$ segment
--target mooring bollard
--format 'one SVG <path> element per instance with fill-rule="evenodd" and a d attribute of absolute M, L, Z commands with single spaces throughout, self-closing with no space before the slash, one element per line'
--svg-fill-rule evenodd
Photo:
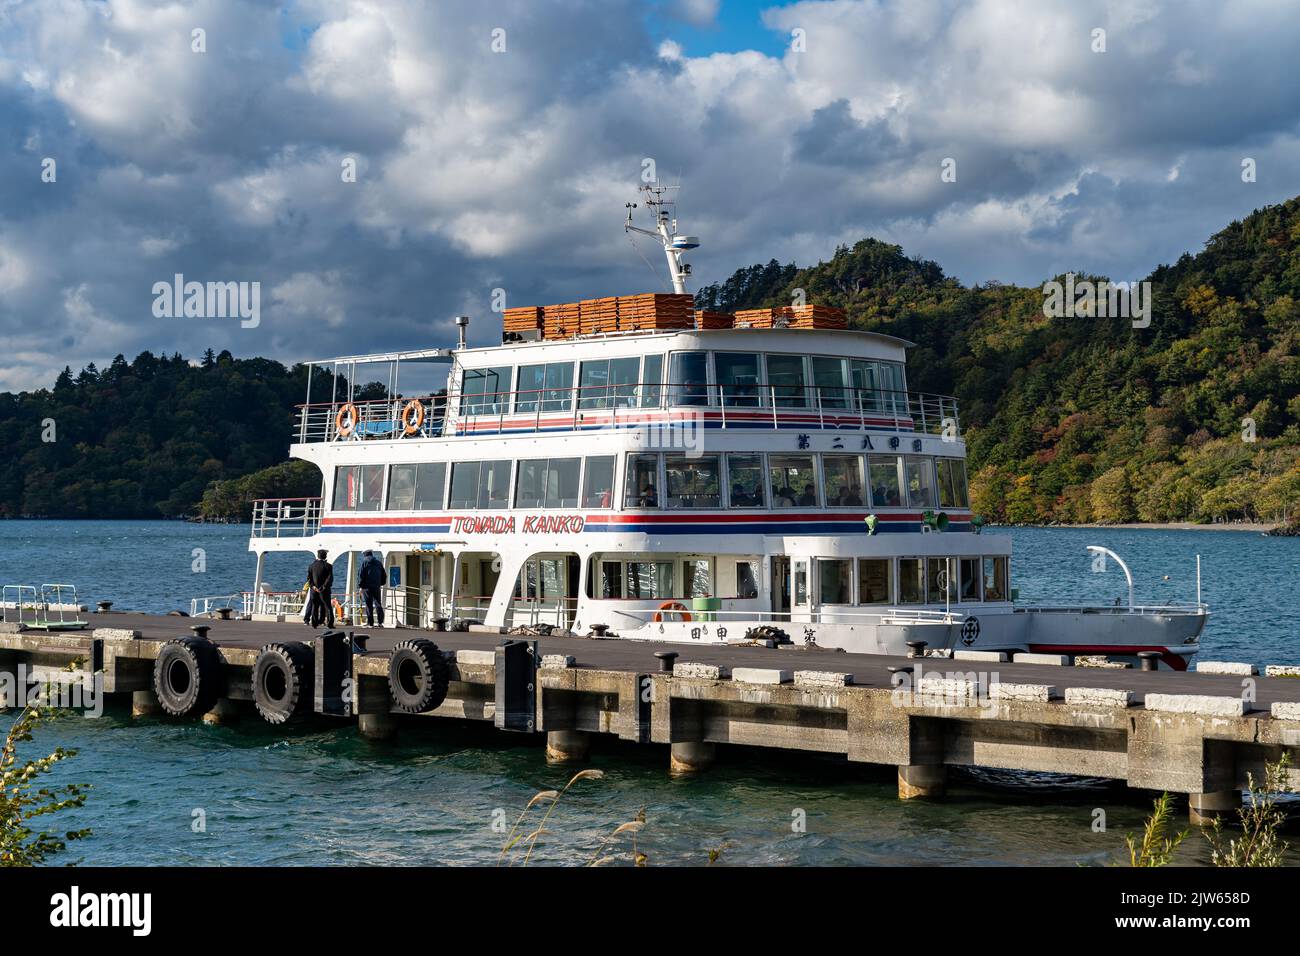
<path fill-rule="evenodd" d="M 1162 655 L 1157 651 L 1150 650 L 1138 652 L 1137 656 L 1141 662 L 1140 669 L 1143 671 L 1154 671 L 1158 670 L 1158 662 Z"/>
<path fill-rule="evenodd" d="M 661 673 L 672 673 L 674 668 L 674 662 L 678 656 L 678 652 L 666 651 L 655 652 L 655 657 L 659 659 L 660 665 L 659 669 Z"/>
<path fill-rule="evenodd" d="M 208 633 L 211 629 L 210 625 L 198 624 L 200 625 L 192 625 L 190 629 L 201 639 L 206 639 Z"/>
<path fill-rule="evenodd" d="M 216 612 L 220 620 L 232 620 L 233 609 L 228 607 L 223 608 L 219 608 Z"/>
<path fill-rule="evenodd" d="M 913 658 L 920 658 L 924 656 L 924 652 L 928 642 L 920 640 L 906 641 L 909 651 L 906 657 Z"/>
<path fill-rule="evenodd" d="M 114 603 L 113 601 L 102 600 L 97 602 L 97 613 L 109 613 Z"/>

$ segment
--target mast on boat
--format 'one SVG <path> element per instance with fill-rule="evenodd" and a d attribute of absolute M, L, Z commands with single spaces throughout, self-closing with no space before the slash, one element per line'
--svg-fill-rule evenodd
<path fill-rule="evenodd" d="M 659 240 L 664 251 L 674 292 L 681 294 L 687 293 L 686 280 L 691 274 L 691 265 L 683 261 L 683 253 L 699 247 L 699 237 L 678 234 L 678 224 L 675 213 L 675 200 L 667 197 L 669 192 L 681 187 L 663 185 L 657 180 L 651 184 L 644 184 L 640 188 L 643 197 L 641 202 L 653 215 L 655 222 L 655 230 L 643 228 L 633 224 L 633 211 L 638 207 L 638 203 L 625 203 L 627 218 L 625 222 L 625 232 L 642 234 Z"/>

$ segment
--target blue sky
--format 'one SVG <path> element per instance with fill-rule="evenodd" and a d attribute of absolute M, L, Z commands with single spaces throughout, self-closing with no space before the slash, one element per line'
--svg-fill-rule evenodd
<path fill-rule="evenodd" d="M 0 391 L 50 385 L 59 369 L 149 349 L 198 356 L 207 348 L 292 361 L 367 350 L 422 347 L 453 341 L 455 313 L 472 315 L 471 339 L 488 343 L 500 326 L 491 306 L 498 289 L 512 306 L 664 288 L 657 250 L 622 233 L 623 203 L 634 199 L 647 159 L 670 182 L 680 179 L 682 227 L 704 241 L 691 258 L 698 286 L 770 258 L 809 266 L 867 235 L 898 243 L 965 282 L 1036 283 L 1071 268 L 1133 281 L 1201 244 L 1226 223 L 1300 192 L 1300 97 L 1293 79 L 1300 6 L 1281 0 L 820 0 L 772 5 L 730 0 L 112 0 L 21 0 L 0 3 L 0 358 Z M 154 315 L 152 288 L 179 273 L 191 281 L 258 283 L 260 322 Z"/>

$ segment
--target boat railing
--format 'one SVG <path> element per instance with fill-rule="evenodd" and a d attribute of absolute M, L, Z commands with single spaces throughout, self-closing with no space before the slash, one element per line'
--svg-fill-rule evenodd
<path fill-rule="evenodd" d="M 947 395 L 838 386 L 673 384 L 658 382 L 576 386 L 463 394 L 456 409 L 448 409 L 446 395 L 412 399 L 316 403 L 298 407 L 297 441 L 301 442 L 419 439 L 459 433 L 512 433 L 548 430 L 637 427 L 658 420 L 657 412 L 671 408 L 670 421 L 687 420 L 695 413 L 722 428 L 872 429 L 899 433 L 939 435 L 955 440 L 961 435 L 957 399 Z M 409 401 L 419 401 L 426 411 L 419 428 L 412 413 L 404 423 L 401 413 Z"/>
<path fill-rule="evenodd" d="M 248 592 L 236 592 L 230 594 L 198 597 L 192 598 L 190 602 L 190 617 L 197 617 L 211 616 L 222 610 L 234 610 L 237 602 L 242 616 L 250 613 L 245 596 Z"/>
<path fill-rule="evenodd" d="M 285 498 L 261 499 L 253 501 L 252 526 L 252 537 L 259 538 L 303 537 L 313 535 L 318 531 L 321 517 L 322 498 Z"/>
<path fill-rule="evenodd" d="M 873 610 L 815 610 L 811 611 L 727 610 L 700 611 L 689 609 L 684 613 L 691 615 L 691 621 L 725 622 L 729 620 L 787 623 L 793 625 L 843 623 L 861 623 L 907 625 L 948 625 L 961 623 L 969 612 L 956 610 L 948 611 L 889 607 L 881 607 Z M 653 620 L 657 614 L 666 621 L 680 620 L 682 612 L 650 608 L 624 610 L 610 607 L 609 612 L 643 624 Z"/>
<path fill-rule="evenodd" d="M 1189 602 L 1158 605 L 1128 605 L 1123 603 L 1110 605 L 1091 605 L 1085 604 L 1073 605 L 1063 604 L 1041 605 L 1016 605 L 1013 610 L 1017 613 L 1080 613 L 1122 615 L 1193 614 L 1210 614 L 1209 605 L 1202 603 Z"/>

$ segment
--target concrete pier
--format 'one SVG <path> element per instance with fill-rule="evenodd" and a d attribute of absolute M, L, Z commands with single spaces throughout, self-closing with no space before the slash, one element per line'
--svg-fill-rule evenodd
<path fill-rule="evenodd" d="M 364 713 L 358 716 L 358 730 L 361 737 L 374 741 L 389 741 L 395 739 L 397 735 L 397 723 L 392 715 L 381 713 Z"/>
<path fill-rule="evenodd" d="M 903 800 L 923 798 L 942 798 L 945 794 L 946 788 L 947 768 L 942 764 L 918 764 L 898 767 L 898 797 Z"/>
<path fill-rule="evenodd" d="M 713 765 L 716 758 L 716 745 L 708 742 L 681 742 L 671 744 L 670 757 L 670 772 L 676 775 L 697 773 L 706 770 Z"/>
<path fill-rule="evenodd" d="M 1110 778 L 1141 790 L 1188 794 L 1191 819 L 1202 823 L 1238 807 L 1250 773 L 1263 780 L 1265 763 L 1291 755 L 1290 786 L 1300 788 L 1300 681 L 1266 672 L 1253 678 L 1253 699 L 1242 699 L 1241 675 L 1071 667 L 1058 662 L 952 661 L 932 657 L 915 687 L 895 680 L 903 667 L 916 668 L 919 659 L 788 648 L 584 639 L 574 634 L 537 636 L 535 653 L 504 655 L 505 633 L 478 627 L 469 632 L 370 630 L 365 652 L 327 659 L 324 645 L 304 645 L 313 660 L 314 685 L 307 690 L 320 726 L 355 726 L 365 739 L 388 740 L 396 733 L 399 713 L 388 686 L 389 655 L 399 641 L 422 635 L 438 645 L 450 678 L 445 699 L 423 714 L 402 717 L 476 721 L 535 740 L 543 732 L 550 759 L 584 760 L 597 734 L 635 744 L 668 744 L 671 773 L 699 773 L 714 763 L 717 745 L 823 754 L 896 769 L 900 799 L 943 797 L 949 767 L 977 767 Z M 0 673 L 15 687 L 19 674 L 55 673 L 74 660 L 92 662 L 111 701 L 130 697 L 134 715 L 159 713 L 153 690 L 154 663 L 166 641 L 191 634 L 177 618 L 113 613 L 110 626 L 56 634 L 0 627 Z M 205 719 L 224 723 L 242 713 L 253 722 L 251 670 L 265 644 L 308 641 L 314 634 L 299 623 L 211 620 L 208 637 L 215 643 L 222 697 Z M 664 671 L 659 651 L 679 654 L 671 670 Z"/>
<path fill-rule="evenodd" d="M 554 730 L 547 733 L 546 755 L 548 762 L 557 764 L 581 762 L 586 760 L 590 749 L 591 735 L 585 731 L 565 730 Z"/>
<path fill-rule="evenodd" d="M 1223 818 L 1225 824 L 1235 823 L 1235 813 L 1242 805 L 1242 794 L 1240 790 L 1233 789 L 1206 793 L 1197 793 L 1189 794 L 1189 820 L 1193 825 L 1202 826 L 1212 825 L 1216 819 Z"/>
<path fill-rule="evenodd" d="M 202 716 L 203 723 L 215 726 L 225 726 L 239 723 L 243 711 L 233 699 L 220 699 L 214 708 Z"/>
<path fill-rule="evenodd" d="M 151 688 L 132 692 L 131 716 L 136 717 L 158 715 L 163 713 L 155 692 Z"/>

